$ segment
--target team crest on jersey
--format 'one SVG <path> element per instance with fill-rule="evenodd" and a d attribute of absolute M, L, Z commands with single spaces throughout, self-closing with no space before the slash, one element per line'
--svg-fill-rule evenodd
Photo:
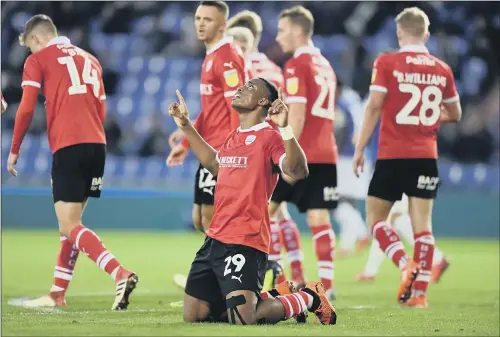
<path fill-rule="evenodd" d="M 254 135 L 250 135 L 248 136 L 247 136 L 245 140 L 245 144 L 248 145 L 252 144 L 256 139 L 256 136 Z"/>
<path fill-rule="evenodd" d="M 236 69 L 233 69 L 223 72 L 226 83 L 229 87 L 234 87 L 238 85 L 239 84 L 239 80 L 238 73 Z"/>
<path fill-rule="evenodd" d="M 297 93 L 299 89 L 299 82 L 298 77 L 293 77 L 286 80 L 286 86 L 288 94 L 292 95 L 297 94 Z"/>
<path fill-rule="evenodd" d="M 213 60 L 209 60 L 207 63 L 205 70 L 207 72 L 209 72 L 213 65 Z"/>
<path fill-rule="evenodd" d="M 375 67 L 372 72 L 371 81 L 371 83 L 374 83 L 376 79 L 377 71 L 377 70 Z"/>

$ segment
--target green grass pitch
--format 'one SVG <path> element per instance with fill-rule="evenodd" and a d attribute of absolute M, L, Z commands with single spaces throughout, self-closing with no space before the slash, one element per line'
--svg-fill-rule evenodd
<path fill-rule="evenodd" d="M 67 298 L 69 308 L 55 311 L 27 309 L 8 305 L 9 300 L 19 297 L 32 297 L 46 293 L 51 285 L 54 265 L 59 243 L 57 230 L 49 232 L 31 232 L 3 231 L 2 236 L 2 335 L 82 336 L 87 335 L 104 336 L 195 335 L 206 336 L 243 335 L 298 336 L 408 335 L 437 336 L 499 336 L 499 241 L 437 239 L 438 244 L 453 262 L 439 285 L 431 285 L 429 292 L 430 306 L 427 310 L 400 308 L 395 301 L 398 279 L 398 270 L 386 260 L 377 281 L 366 285 L 352 281 L 366 261 L 367 252 L 353 258 L 338 260 L 336 264 L 336 284 L 338 299 L 335 303 L 339 313 L 337 326 L 316 326 L 310 316 L 308 325 L 296 325 L 293 320 L 273 326 L 251 326 L 239 327 L 217 324 L 186 324 L 182 322 L 182 309 L 171 307 L 169 303 L 182 300 L 183 292 L 175 287 L 171 281 L 174 273 L 187 272 L 193 257 L 203 240 L 202 235 L 162 232 L 119 232 L 103 231 L 97 232 L 107 247 L 124 265 L 138 273 L 140 282 L 127 312 L 113 312 L 109 310 L 113 301 L 114 285 L 110 277 L 99 269 L 85 255 L 80 255 Z M 316 269 L 310 236 L 303 236 L 306 272 L 310 280 L 316 278 Z"/>

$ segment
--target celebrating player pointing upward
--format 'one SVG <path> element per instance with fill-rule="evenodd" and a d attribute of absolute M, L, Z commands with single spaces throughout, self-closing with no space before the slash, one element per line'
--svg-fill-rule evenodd
<path fill-rule="evenodd" d="M 427 307 L 426 291 L 431 277 L 431 269 L 433 261 L 434 243 L 431 222 L 433 201 L 436 197 L 439 184 L 437 161 L 437 132 L 440 122 L 460 121 L 461 115 L 461 107 L 452 71 L 448 65 L 430 54 L 424 44 L 429 36 L 428 28 L 429 22 L 427 15 L 417 7 L 406 9 L 396 17 L 397 32 L 400 48 L 399 52 L 382 54 L 375 60 L 369 97 L 360 136 L 356 148 L 353 165 L 356 175 L 363 166 L 363 152 L 381 115 L 381 120 L 377 162 L 369 188 L 367 202 L 367 221 L 372 227 L 373 236 L 379 241 L 380 247 L 402 271 L 401 283 L 397 297 L 399 302 L 411 307 Z M 407 195 L 409 200 L 409 211 L 415 239 L 414 260 L 408 257 L 398 235 L 386 221 L 394 202 L 402 198 L 403 193 Z"/>
<path fill-rule="evenodd" d="M 240 114 L 240 127 L 230 133 L 218 151 L 214 150 L 199 134 L 190 122 L 184 100 L 178 91 L 179 102 L 171 105 L 169 111 L 185 134 L 202 165 L 218 178 L 214 206 L 214 216 L 207 232 L 205 243 L 197 253 L 190 270 L 185 291 L 184 304 L 184 320 L 188 322 L 208 321 L 213 317 L 219 317 L 226 311 L 230 323 L 237 324 L 275 323 L 308 310 L 315 312 L 324 325 L 336 322 L 336 311 L 327 300 L 321 283 L 312 282 L 303 290 L 293 294 L 262 300 L 260 294 L 266 269 L 269 246 L 269 216 L 267 212 L 268 201 L 276 184 L 279 170 L 297 179 L 304 179 L 308 174 L 306 159 L 288 124 L 288 109 L 278 97 L 278 92 L 273 85 L 262 79 L 254 79 L 239 88 L 232 100 L 232 105 Z M 281 135 L 264 120 L 267 113 L 280 128 Z"/>

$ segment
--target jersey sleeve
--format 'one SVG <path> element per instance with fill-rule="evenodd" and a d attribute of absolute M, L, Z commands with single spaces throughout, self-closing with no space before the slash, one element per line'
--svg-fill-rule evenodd
<path fill-rule="evenodd" d="M 273 164 L 280 168 L 281 171 L 283 171 L 282 166 L 286 155 L 285 150 L 284 143 L 280 135 L 275 131 L 273 131 L 272 134 L 269 144 L 268 151 L 269 149 L 269 155 Z"/>
<path fill-rule="evenodd" d="M 370 87 L 370 91 L 376 91 L 380 92 L 387 93 L 388 89 L 388 78 L 386 68 L 384 62 L 385 58 L 383 56 L 379 56 L 374 62 L 372 70 L 371 83 Z"/>
<path fill-rule="evenodd" d="M 443 96 L 443 98 L 442 102 L 445 103 L 451 103 L 459 100 L 459 95 L 457 90 L 456 87 L 454 76 L 452 71 L 451 68 L 448 68 L 447 76 L 446 85 Z"/>
<path fill-rule="evenodd" d="M 302 67 L 294 62 L 288 62 L 285 66 L 284 72 L 285 90 L 285 104 L 298 103 L 307 103 L 307 95 L 306 80 L 308 76 L 307 71 Z"/>
<path fill-rule="evenodd" d="M 42 68 L 39 62 L 35 56 L 35 54 L 31 54 L 25 61 L 23 73 L 21 86 L 23 87 L 28 86 L 32 86 L 37 88 L 41 88 L 43 77 Z"/>

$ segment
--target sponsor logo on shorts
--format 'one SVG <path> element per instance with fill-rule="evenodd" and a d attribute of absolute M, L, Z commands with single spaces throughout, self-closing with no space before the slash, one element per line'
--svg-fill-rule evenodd
<path fill-rule="evenodd" d="M 336 187 L 324 187 L 323 190 L 323 197 L 325 202 L 332 201 L 337 201 L 339 198 L 339 194 Z"/>
<path fill-rule="evenodd" d="M 91 191 L 93 191 L 102 190 L 103 178 L 101 177 L 94 177 L 93 179 L 92 177 L 91 187 Z"/>
<path fill-rule="evenodd" d="M 436 190 L 436 188 L 439 182 L 439 178 L 437 177 L 433 177 L 421 175 L 418 178 L 417 188 L 423 190 L 427 190 L 432 191 Z"/>

